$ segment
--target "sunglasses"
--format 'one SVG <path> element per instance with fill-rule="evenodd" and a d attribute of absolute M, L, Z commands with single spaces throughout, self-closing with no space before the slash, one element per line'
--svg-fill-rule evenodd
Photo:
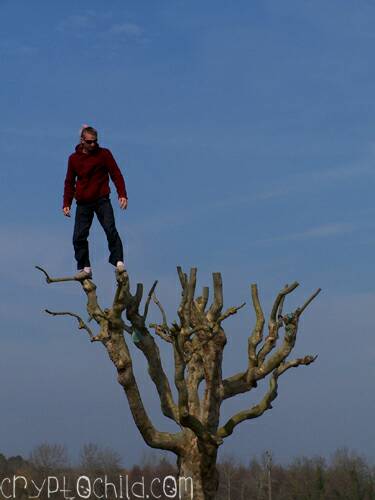
<path fill-rule="evenodd" d="M 89 145 L 95 144 L 97 143 L 97 139 L 93 140 L 87 140 L 83 139 L 84 142 Z"/>

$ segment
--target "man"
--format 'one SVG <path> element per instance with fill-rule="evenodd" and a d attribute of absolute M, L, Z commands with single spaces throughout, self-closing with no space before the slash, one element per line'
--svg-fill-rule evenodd
<path fill-rule="evenodd" d="M 120 209 L 126 209 L 128 204 L 127 194 L 124 179 L 110 151 L 99 146 L 97 130 L 85 124 L 81 130 L 80 144 L 76 146 L 75 151 L 69 158 L 64 188 L 63 212 L 65 216 L 70 217 L 70 211 L 73 198 L 75 198 L 77 203 L 73 241 L 78 272 L 75 276 L 76 280 L 90 279 L 92 275 L 89 253 L 88 240 L 89 232 L 95 213 L 106 234 L 110 253 L 109 262 L 115 266 L 120 273 L 125 271 L 122 242 L 116 228 L 113 210 L 109 196 L 110 191 L 109 184 L 109 176 L 115 185 L 118 195 Z"/>

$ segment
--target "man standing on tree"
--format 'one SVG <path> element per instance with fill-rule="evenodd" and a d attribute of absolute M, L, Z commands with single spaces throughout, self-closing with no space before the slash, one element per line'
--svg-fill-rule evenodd
<path fill-rule="evenodd" d="M 73 242 L 78 271 L 74 278 L 78 280 L 88 279 L 92 277 L 92 272 L 89 258 L 88 235 L 95 213 L 106 234 L 110 253 L 109 262 L 115 266 L 118 272 L 125 272 L 122 243 L 116 228 L 113 210 L 109 196 L 110 191 L 109 184 L 109 176 L 115 185 L 118 195 L 120 209 L 127 209 L 128 199 L 124 179 L 110 151 L 98 145 L 98 135 L 96 129 L 85 124 L 81 130 L 80 144 L 76 146 L 75 151 L 69 158 L 64 190 L 63 211 L 65 216 L 70 217 L 70 209 L 74 197 L 77 203 L 73 238 Z"/>

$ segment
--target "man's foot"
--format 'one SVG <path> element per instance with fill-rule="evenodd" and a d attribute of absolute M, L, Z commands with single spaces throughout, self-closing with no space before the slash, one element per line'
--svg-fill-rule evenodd
<path fill-rule="evenodd" d="M 86 279 L 91 279 L 92 277 L 92 273 L 91 268 L 85 268 L 81 270 L 80 270 L 74 275 L 74 279 L 80 281 Z"/>
<path fill-rule="evenodd" d="M 117 272 L 121 273 L 125 272 L 125 267 L 124 262 L 120 261 L 118 261 L 116 265 L 116 268 Z"/>

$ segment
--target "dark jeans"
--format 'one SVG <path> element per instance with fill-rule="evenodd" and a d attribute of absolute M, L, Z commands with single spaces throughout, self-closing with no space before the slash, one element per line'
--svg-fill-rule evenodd
<path fill-rule="evenodd" d="M 89 232 L 93 219 L 95 213 L 106 234 L 110 253 L 109 262 L 115 266 L 118 261 L 123 261 L 123 246 L 115 225 L 114 215 L 112 205 L 109 197 L 103 197 L 91 203 L 85 204 L 77 204 L 75 218 L 75 224 L 73 238 L 73 244 L 75 252 L 75 256 L 77 263 L 77 269 L 82 269 L 90 266 L 88 240 Z"/>

